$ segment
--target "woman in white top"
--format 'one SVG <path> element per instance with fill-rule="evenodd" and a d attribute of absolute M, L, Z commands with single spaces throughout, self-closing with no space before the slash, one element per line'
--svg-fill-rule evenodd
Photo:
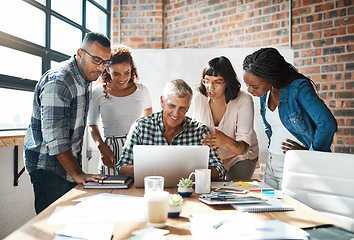
<path fill-rule="evenodd" d="M 202 144 L 211 146 L 212 149 L 216 148 L 219 155 L 222 160 L 227 171 L 225 177 L 226 180 L 233 179 L 251 179 L 254 171 L 257 164 L 259 151 L 257 137 L 253 127 L 254 119 L 254 110 L 252 97 L 245 92 L 240 90 L 241 85 L 233 68 L 231 63 L 228 58 L 221 56 L 210 60 L 204 69 L 202 74 L 202 78 L 198 86 L 198 92 L 195 100 L 194 117 L 207 125 L 212 134 L 205 136 Z"/>
<path fill-rule="evenodd" d="M 112 51 L 111 62 L 107 70 L 104 71 L 101 77 L 103 83 L 93 89 L 92 94 L 89 111 L 89 130 L 94 141 L 100 151 L 101 157 L 98 168 L 100 174 L 105 175 L 116 175 L 115 165 L 121 154 L 121 148 L 123 147 L 127 134 L 132 123 L 142 116 L 149 116 L 152 112 L 152 104 L 149 92 L 146 86 L 138 82 L 138 74 L 128 46 L 121 45 Z M 100 118 L 101 115 L 105 141 L 102 139 L 99 128 Z"/>

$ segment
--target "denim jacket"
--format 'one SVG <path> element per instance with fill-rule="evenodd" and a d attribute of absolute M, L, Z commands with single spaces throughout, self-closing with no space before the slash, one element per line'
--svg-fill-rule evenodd
<path fill-rule="evenodd" d="M 286 129 L 309 149 L 313 150 L 330 152 L 330 147 L 333 140 L 334 133 L 337 131 L 337 123 L 334 117 L 323 101 L 317 95 L 310 81 L 306 79 L 296 79 L 289 85 L 280 89 L 280 96 L 278 108 L 280 120 Z M 267 93 L 260 97 L 260 110 L 266 133 L 270 140 L 272 133 L 271 125 L 266 121 L 265 112 Z"/>

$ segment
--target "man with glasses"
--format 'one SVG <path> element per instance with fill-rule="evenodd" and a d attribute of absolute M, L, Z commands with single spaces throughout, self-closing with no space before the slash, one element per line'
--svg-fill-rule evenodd
<path fill-rule="evenodd" d="M 122 154 L 116 166 L 119 174 L 126 175 L 134 178 L 133 145 L 201 145 L 204 136 L 210 134 L 205 124 L 186 116 L 190 106 L 193 95 L 193 92 L 189 85 L 182 79 L 177 79 L 167 83 L 164 87 L 163 92 L 160 99 L 162 110 L 147 117 L 143 117 L 138 120 L 132 125 L 128 134 L 127 139 L 122 150 Z M 208 165 L 211 170 L 211 179 L 221 179 L 224 177 L 225 169 L 215 149 L 211 149 L 209 153 L 209 160 Z"/>
<path fill-rule="evenodd" d="M 107 37 L 99 33 L 91 33 L 86 35 L 76 55 L 61 63 L 59 67 L 48 71 L 43 75 L 37 84 L 34 93 L 33 110 L 30 124 L 25 137 L 24 152 L 26 170 L 30 175 L 34 190 L 35 200 L 35 208 L 37 215 L 53 202 L 79 183 L 85 183 L 91 181 L 97 182 L 105 177 L 97 174 L 85 174 L 81 168 L 82 162 L 81 155 L 83 139 L 91 94 L 91 82 L 97 80 L 107 65 L 109 65 L 111 52 L 110 41 Z"/>

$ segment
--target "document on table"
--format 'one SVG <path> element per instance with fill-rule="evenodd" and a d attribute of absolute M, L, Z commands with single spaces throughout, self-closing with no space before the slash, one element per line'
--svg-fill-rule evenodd
<path fill-rule="evenodd" d="M 144 206 L 146 206 L 142 197 L 136 197 L 112 194 L 99 194 L 86 199 L 73 206 L 57 207 L 48 220 L 48 224 L 58 224 L 81 223 L 101 223 L 125 221 L 145 221 Z"/>
<path fill-rule="evenodd" d="M 258 239 L 302 239 L 307 240 L 309 235 L 307 232 L 295 226 L 276 220 L 261 221 L 255 218 L 248 213 L 237 213 L 233 214 L 196 214 L 191 216 L 190 221 L 190 230 L 194 240 L 211 239 L 224 239 L 222 240 L 230 239 L 251 240 Z"/>
<path fill-rule="evenodd" d="M 93 240 L 110 240 L 112 237 L 113 232 L 114 228 L 114 223 L 99 224 L 95 223 L 96 224 L 69 224 L 65 226 L 63 230 L 56 232 L 56 236 L 53 240 L 64 240 L 68 239 L 73 240 L 79 239 L 78 240 L 82 239 Z"/>

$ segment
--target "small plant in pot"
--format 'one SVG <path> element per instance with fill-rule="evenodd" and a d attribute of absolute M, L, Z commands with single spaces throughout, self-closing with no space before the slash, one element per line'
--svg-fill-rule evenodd
<path fill-rule="evenodd" d="M 169 204 L 169 208 L 168 217 L 172 218 L 176 218 L 179 217 L 180 213 L 182 209 L 182 207 L 183 199 L 181 195 L 177 194 L 170 194 L 168 202 Z"/>
<path fill-rule="evenodd" d="M 193 187 L 192 189 L 193 184 L 192 180 L 188 179 L 181 178 L 178 184 L 177 183 L 178 189 L 178 193 L 183 197 L 190 197 L 193 192 Z"/>

